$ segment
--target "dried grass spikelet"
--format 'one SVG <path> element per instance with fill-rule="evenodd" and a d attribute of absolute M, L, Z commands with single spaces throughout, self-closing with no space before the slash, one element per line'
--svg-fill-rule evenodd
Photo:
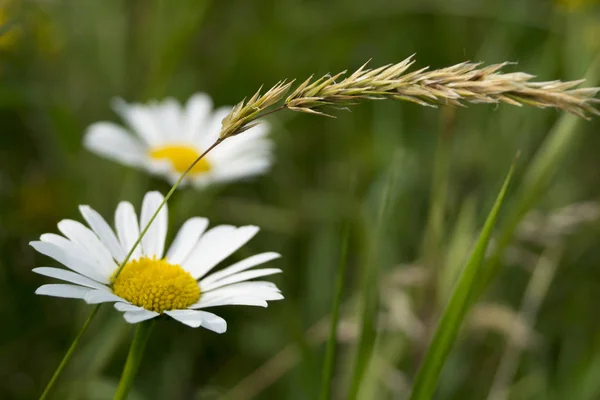
<path fill-rule="evenodd" d="M 506 306 L 500 304 L 488 303 L 483 303 L 475 306 L 470 314 L 468 322 L 468 327 L 474 330 L 493 331 L 504 335 L 511 344 L 520 348 L 524 348 L 534 345 L 539 342 L 540 338 L 536 331 L 531 327 L 529 323 L 522 315 Z"/>
<path fill-rule="evenodd" d="M 229 114 L 222 120 L 222 127 L 219 138 L 224 139 L 241 133 L 257 125 L 259 122 L 254 122 L 262 111 L 279 101 L 289 89 L 293 81 L 285 83 L 285 80 L 279 82 L 265 93 L 261 95 L 260 92 L 262 88 L 257 91 L 248 101 L 243 100 L 235 106 Z"/>
<path fill-rule="evenodd" d="M 485 67 L 480 63 L 465 62 L 445 68 L 429 71 L 427 67 L 411 72 L 407 72 L 414 62 L 412 56 L 397 64 L 391 64 L 373 69 L 366 69 L 366 63 L 350 75 L 340 81 L 347 71 L 315 79 L 311 76 L 294 90 L 285 100 L 281 107 L 261 114 L 265 109 L 279 101 L 289 89 L 293 82 L 280 81 L 263 95 L 258 92 L 249 100 L 240 102 L 223 121 L 220 140 L 240 133 L 256 124 L 255 120 L 270 113 L 284 109 L 329 116 L 322 108 L 329 106 L 344 109 L 360 100 L 372 100 L 389 99 L 409 101 L 425 106 L 449 105 L 462 106 L 466 103 L 506 103 L 518 106 L 529 105 L 540 108 L 552 107 L 586 118 L 590 114 L 600 115 L 597 105 L 600 101 L 595 97 L 600 88 L 576 88 L 583 80 L 561 82 L 563 81 L 531 82 L 533 75 L 520 72 L 502 73 L 501 69 L 510 63 L 506 62 Z"/>
<path fill-rule="evenodd" d="M 525 104 L 541 108 L 550 107 L 558 108 L 585 118 L 586 113 L 600 115 L 598 109 L 592 104 L 600 101 L 594 97 L 600 88 L 586 88 L 574 89 L 583 80 L 564 82 L 559 81 L 539 82 L 529 82 L 534 76 L 524 72 L 500 73 L 501 69 L 510 63 L 504 63 L 481 67 L 481 63 L 465 62 L 442 69 L 430 71 L 426 67 L 406 74 L 407 69 L 414 63 L 412 56 L 397 64 L 384 66 L 374 69 L 366 69 L 366 64 L 340 82 L 336 82 L 345 72 L 330 76 L 324 76 L 313 82 L 311 77 L 299 86 L 286 100 L 287 108 L 298 111 L 322 114 L 318 109 L 324 106 L 345 106 L 359 99 L 392 99 L 409 101 L 425 106 L 449 105 L 462 106 L 464 102 L 477 103 L 497 103 L 502 102 L 518 106 Z"/>
<path fill-rule="evenodd" d="M 600 203 L 593 201 L 587 201 L 583 202 L 573 203 L 553 210 L 546 214 L 539 210 L 534 210 L 528 213 L 519 224 L 515 234 L 517 239 L 527 242 L 547 246 L 551 245 L 571 234 L 575 233 L 579 229 L 588 224 L 592 223 L 600 218 Z"/>

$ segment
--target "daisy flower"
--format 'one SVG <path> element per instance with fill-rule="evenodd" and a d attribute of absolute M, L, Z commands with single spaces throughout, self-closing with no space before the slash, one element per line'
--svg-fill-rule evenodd
<path fill-rule="evenodd" d="M 68 282 L 43 285 L 36 290 L 36 294 L 58 297 L 82 299 L 91 304 L 111 302 L 117 310 L 123 312 L 126 322 L 136 323 L 165 314 L 191 327 L 202 327 L 220 333 L 226 332 L 226 321 L 220 317 L 203 309 L 210 307 L 229 305 L 267 306 L 267 301 L 284 299 L 279 290 L 271 281 L 249 281 L 255 278 L 281 273 L 280 269 L 272 268 L 250 269 L 281 256 L 275 252 L 266 252 L 252 256 L 214 273 L 210 273 L 214 267 L 250 240 L 260 229 L 254 226 L 235 227 L 228 225 L 220 225 L 206 231 L 208 219 L 193 217 L 183 224 L 165 255 L 164 252 L 168 221 L 167 208 L 163 207 L 128 261 L 118 274 L 118 267 L 139 236 L 140 228 L 146 225 L 164 198 L 159 192 L 149 192 L 144 197 L 139 222 L 132 203 L 120 202 L 115 213 L 116 234 L 98 212 L 87 206 L 81 206 L 80 210 L 88 226 L 73 220 L 62 220 L 57 227 L 62 234 L 42 234 L 40 241 L 30 243 L 35 250 L 54 259 L 71 270 L 43 267 L 32 269 L 36 273 Z"/>
<path fill-rule="evenodd" d="M 191 97 L 185 106 L 180 105 L 175 99 L 168 98 L 161 102 L 152 102 L 146 105 L 138 104 L 128 104 L 121 99 L 116 99 L 113 103 L 115 111 L 121 116 L 128 126 L 129 130 L 110 122 L 98 122 L 91 125 L 87 130 L 84 137 L 84 145 L 90 151 L 126 165 L 135 167 L 163 177 L 173 184 L 195 159 L 217 140 L 220 132 L 222 119 L 231 111 L 232 107 L 222 107 L 212 112 L 212 101 L 208 95 L 200 93 Z M 213 183 L 232 181 L 261 174 L 267 171 L 271 164 L 272 142 L 266 137 L 269 129 L 267 124 L 262 123 L 239 135 L 227 139 L 196 164 L 187 176 L 184 182 L 200 187 Z"/>

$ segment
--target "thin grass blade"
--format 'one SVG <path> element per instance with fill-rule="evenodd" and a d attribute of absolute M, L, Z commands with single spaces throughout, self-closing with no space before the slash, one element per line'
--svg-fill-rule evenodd
<path fill-rule="evenodd" d="M 508 187 L 513 175 L 515 167 L 515 162 L 513 162 L 493 207 L 486 220 L 485 224 L 474 249 L 469 258 L 454 288 L 449 301 L 443 313 L 416 377 L 410 399 L 415 400 L 431 399 L 435 391 L 442 368 L 451 350 L 465 315 L 474 287 L 477 282 L 477 276 L 483 264 L 485 253 L 507 192 Z"/>
<path fill-rule="evenodd" d="M 349 226 L 346 225 L 343 229 L 340 257 L 336 280 L 334 303 L 332 309 L 331 324 L 329 338 L 326 347 L 326 351 L 323 370 L 320 400 L 331 400 L 331 383 L 333 376 L 335 360 L 337 339 L 337 333 L 343 289 L 345 281 L 347 266 L 347 254 L 349 235 Z"/>

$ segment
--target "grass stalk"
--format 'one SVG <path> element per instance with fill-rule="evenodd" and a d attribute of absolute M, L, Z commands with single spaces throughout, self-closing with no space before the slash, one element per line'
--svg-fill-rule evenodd
<path fill-rule="evenodd" d="M 343 229 L 339 263 L 337 272 L 332 310 L 330 332 L 327 344 L 323 369 L 321 389 L 320 400 L 327 400 L 331 399 L 331 382 L 333 377 L 337 342 L 337 332 L 340 315 L 340 308 L 342 300 L 343 289 L 345 282 L 347 267 L 347 255 L 349 236 L 349 227 L 347 224 Z"/>
<path fill-rule="evenodd" d="M 236 135 L 256 125 L 259 118 L 284 109 L 326 116 L 332 116 L 323 111 L 328 107 L 345 109 L 361 100 L 379 100 L 388 99 L 412 102 L 424 106 L 436 107 L 440 105 L 462 106 L 466 103 L 508 104 L 516 106 L 527 105 L 540 108 L 552 107 L 587 119 L 589 114 L 600 115 L 597 105 L 600 101 L 596 96 L 600 89 L 595 87 L 577 88 L 584 80 L 532 82 L 533 75 L 521 72 L 503 73 L 501 69 L 512 63 L 507 62 L 483 67 L 481 63 L 464 62 L 445 68 L 429 71 L 427 67 L 411 72 L 407 71 L 415 62 L 412 56 L 396 64 L 389 64 L 373 69 L 366 68 L 367 63 L 345 78 L 347 70 L 333 75 L 328 74 L 316 79 L 311 76 L 297 87 L 285 100 L 283 104 L 272 111 L 267 109 L 281 100 L 291 87 L 293 82 L 280 81 L 262 95 L 258 90 L 250 99 L 239 102 L 223 120 L 220 137 L 224 138 Z"/>
<path fill-rule="evenodd" d="M 376 328 L 379 300 L 379 277 L 381 244 L 384 238 L 384 229 L 389 216 L 390 204 L 397 190 L 398 159 L 394 161 L 382 183 L 382 187 L 376 194 L 375 201 L 374 230 L 372 237 L 369 241 L 366 260 L 363 264 L 361 274 L 361 285 L 359 297 L 360 311 L 360 324 L 353 372 L 347 399 L 353 400 L 357 399 L 366 374 L 373 352 L 377 335 Z M 372 219 L 367 215 L 368 220 Z"/>
<path fill-rule="evenodd" d="M 41 400 L 45 400 L 54 385 L 73 355 L 78 345 L 81 338 L 86 331 L 100 308 L 101 304 L 97 304 L 93 309 L 86 320 L 71 344 L 69 348 L 63 357 L 59 365 L 48 383 L 45 388 L 39 399 Z"/>

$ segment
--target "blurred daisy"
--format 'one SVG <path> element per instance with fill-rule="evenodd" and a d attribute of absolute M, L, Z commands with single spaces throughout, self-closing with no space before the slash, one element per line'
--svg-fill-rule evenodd
<path fill-rule="evenodd" d="M 220 333 L 226 332 L 226 321 L 220 317 L 203 309 L 210 307 L 229 305 L 267 306 L 267 301 L 284 299 L 279 290 L 272 282 L 249 280 L 282 272 L 275 268 L 250 269 L 256 266 L 280 257 L 278 253 L 268 252 L 255 255 L 209 275 L 214 267 L 250 240 L 260 230 L 254 226 L 238 227 L 221 225 L 206 231 L 208 220 L 204 218 L 191 218 L 182 226 L 165 255 L 164 251 L 168 220 L 166 205 L 160 212 L 122 270 L 117 275 L 118 263 L 122 262 L 139 235 L 141 227 L 145 227 L 163 199 L 159 192 L 149 192 L 144 198 L 139 222 L 133 206 L 128 202 L 120 202 L 115 214 L 116 234 L 101 216 L 89 206 L 81 206 L 80 210 L 89 227 L 73 220 L 62 220 L 57 227 L 64 236 L 56 234 L 43 234 L 40 241 L 30 242 L 33 248 L 63 264 L 71 270 L 47 267 L 34 268 L 36 273 L 68 282 L 59 284 L 46 284 L 36 289 L 36 294 L 59 297 L 83 299 L 90 304 L 112 302 L 128 323 L 136 323 L 165 314 L 191 327 L 202 327 Z"/>
<path fill-rule="evenodd" d="M 220 132 L 222 119 L 230 112 L 231 107 L 225 107 L 212 111 L 212 100 L 205 94 L 196 94 L 189 99 L 184 108 L 176 100 L 169 98 L 161 102 L 152 102 L 147 105 L 126 103 L 120 99 L 116 99 L 113 104 L 115 109 L 129 126 L 130 131 L 116 124 L 109 122 L 100 122 L 92 124 L 85 133 L 84 142 L 85 147 L 93 152 L 126 165 L 144 169 L 153 174 L 165 177 L 170 183 L 174 183 L 195 159 L 217 140 Z M 272 143 L 267 137 L 268 127 L 264 122 L 239 135 L 229 138 L 213 150 L 192 168 L 185 181 L 199 188 L 212 183 L 230 181 L 258 175 L 267 171 L 271 164 Z"/>

